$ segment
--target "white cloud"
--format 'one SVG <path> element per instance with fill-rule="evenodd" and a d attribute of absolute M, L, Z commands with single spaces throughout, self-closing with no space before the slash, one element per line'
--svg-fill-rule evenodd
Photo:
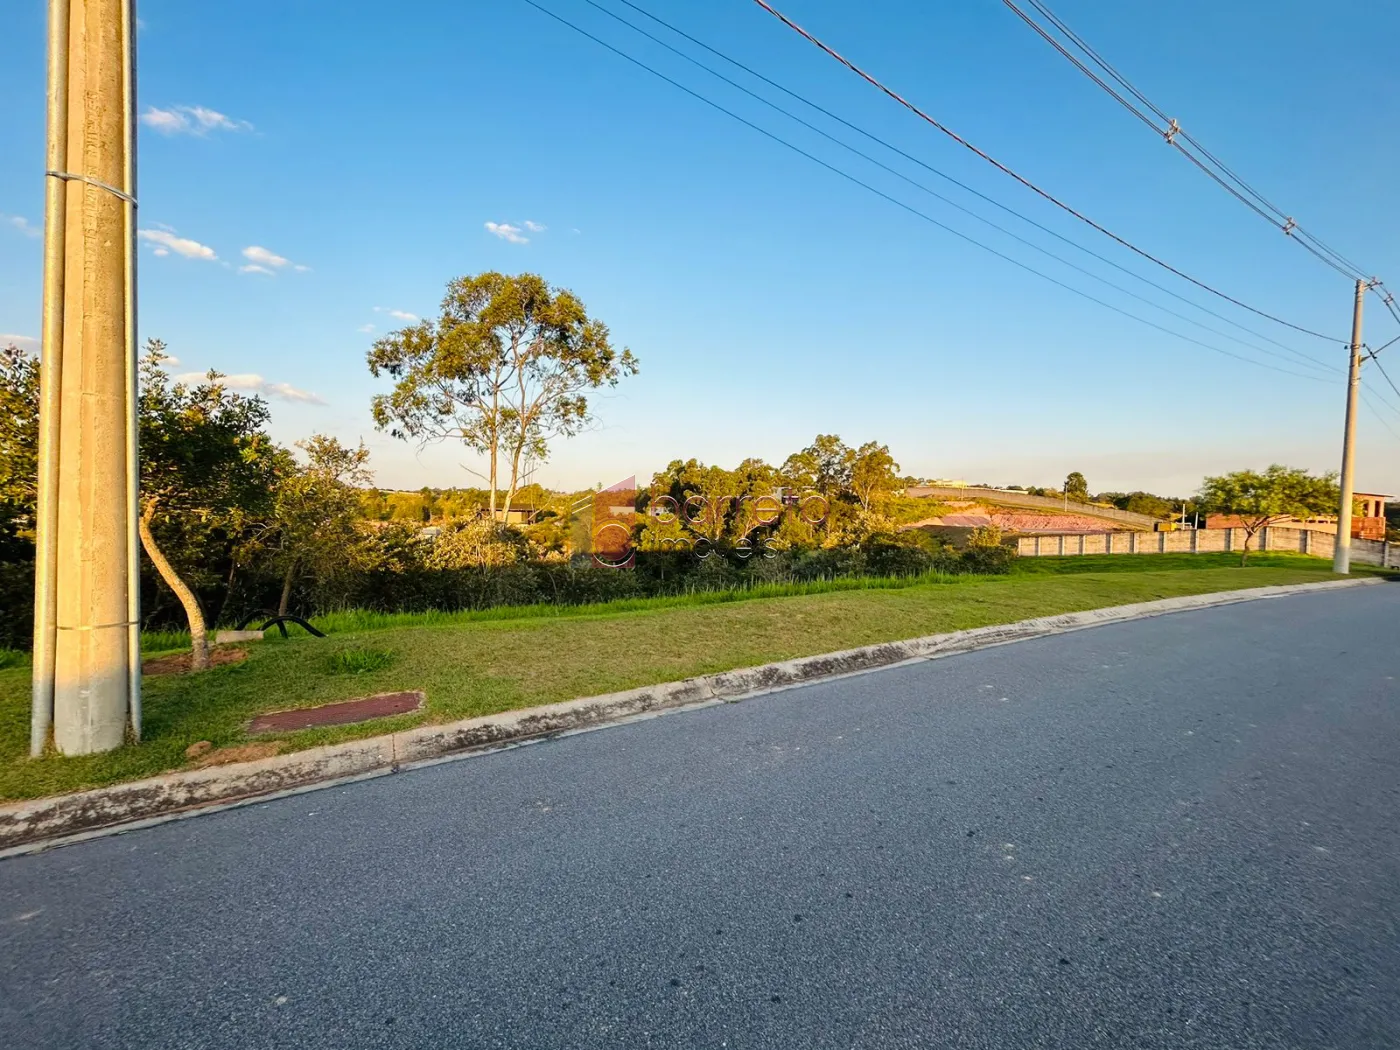
<path fill-rule="evenodd" d="M 327 403 L 316 394 L 296 388 L 287 383 L 270 381 L 256 373 L 245 373 L 222 376 L 218 381 L 226 388 L 254 393 L 265 397 L 289 402 L 322 405 Z M 202 382 L 206 378 L 204 373 L 191 372 L 175 376 L 177 382 L 192 384 Z"/>
<path fill-rule="evenodd" d="M 162 247 L 156 247 L 153 251 L 153 255 L 160 257 L 169 256 L 169 249 Z"/>
<path fill-rule="evenodd" d="M 524 223 L 525 228 L 532 232 L 539 233 L 547 230 L 547 226 L 526 219 Z"/>
<path fill-rule="evenodd" d="M 288 259 L 264 247 L 254 245 L 244 248 L 241 254 L 252 264 L 240 267 L 240 272 L 271 274 L 288 267 L 297 272 L 308 272 L 310 267 L 299 264 L 294 264 Z"/>
<path fill-rule="evenodd" d="M 522 234 L 521 228 L 507 223 L 497 223 L 488 221 L 484 224 L 484 228 L 493 235 L 508 242 L 518 244 L 525 244 L 530 240 Z"/>
<path fill-rule="evenodd" d="M 34 337 L 17 334 L 0 333 L 0 346 L 8 346 L 13 344 L 21 349 L 31 351 L 38 351 L 40 347 L 40 340 Z"/>
<path fill-rule="evenodd" d="M 372 324 L 365 324 L 357 328 L 357 331 L 368 334 L 375 330 L 376 326 Z"/>
<path fill-rule="evenodd" d="M 167 254 L 172 251 L 187 258 L 207 260 L 216 260 L 217 256 L 212 248 L 191 239 L 176 236 L 172 231 L 164 229 L 140 229 L 137 233 L 138 238 L 152 243 L 158 246 L 156 250 L 157 254 Z"/>
<path fill-rule="evenodd" d="M 212 130 L 249 131 L 253 129 L 253 125 L 247 121 L 231 118 L 220 112 L 201 106 L 175 106 L 165 109 L 149 106 L 140 118 L 141 122 L 163 134 L 172 135 L 185 133 L 201 136 Z"/>
<path fill-rule="evenodd" d="M 417 322 L 420 317 L 410 312 L 376 306 L 373 310 L 378 313 L 383 313 L 395 319 L 407 322 Z"/>
<path fill-rule="evenodd" d="M 42 228 L 31 224 L 25 217 L 14 215 L 7 215 L 0 212 L 0 221 L 28 237 L 35 238 L 42 236 Z"/>
<path fill-rule="evenodd" d="M 244 257 L 255 263 L 271 267 L 282 267 L 288 265 L 289 260 L 265 248 L 257 246 L 250 246 L 241 251 Z"/>

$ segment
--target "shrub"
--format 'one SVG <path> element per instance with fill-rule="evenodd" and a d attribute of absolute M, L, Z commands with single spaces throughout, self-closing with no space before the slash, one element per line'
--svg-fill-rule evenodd
<path fill-rule="evenodd" d="M 378 650 L 360 647 L 339 650 L 329 656 L 329 671 L 334 674 L 364 674 L 385 669 L 394 662 L 395 654 L 387 650 Z"/>

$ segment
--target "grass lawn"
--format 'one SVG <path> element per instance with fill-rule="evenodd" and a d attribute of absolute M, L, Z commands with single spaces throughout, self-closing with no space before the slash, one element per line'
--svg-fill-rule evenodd
<path fill-rule="evenodd" d="M 1155 555 L 1022 559 L 1009 576 L 840 581 L 569 608 L 543 607 L 461 614 L 385 615 L 346 613 L 316 619 L 330 637 L 273 639 L 251 645 L 248 660 L 191 676 L 147 676 L 144 687 L 144 739 L 141 745 L 94 757 L 28 759 L 29 667 L 23 659 L 0 665 L 0 799 L 36 797 L 142 777 L 185 766 L 184 749 L 200 739 L 221 747 L 247 742 L 243 727 L 252 716 L 269 710 L 310 706 L 391 690 L 424 689 L 428 699 L 425 711 L 354 726 L 304 730 L 273 737 L 286 750 L 645 685 L 867 644 L 1165 597 L 1334 578 L 1325 560 L 1285 555 L 1258 555 L 1243 569 L 1234 555 Z M 147 643 L 170 644 L 169 635 Z"/>

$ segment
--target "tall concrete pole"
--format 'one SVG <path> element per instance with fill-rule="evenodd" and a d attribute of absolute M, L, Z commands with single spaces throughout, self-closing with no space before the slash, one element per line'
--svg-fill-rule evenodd
<path fill-rule="evenodd" d="M 1349 574 L 1352 519 L 1352 508 L 1354 497 L 1354 461 L 1356 421 L 1361 359 L 1363 304 L 1368 282 L 1358 280 L 1356 285 L 1352 337 L 1350 349 L 1349 373 L 1344 440 L 1340 484 L 1341 491 L 1333 569 L 1334 573 Z"/>
<path fill-rule="evenodd" d="M 131 0 L 50 0 L 50 57 L 47 193 L 35 641 L 33 751 L 43 750 L 50 725 L 53 745 L 62 754 L 85 754 L 113 749 L 125 743 L 129 721 L 139 708 L 139 651 L 133 646 L 138 608 L 132 553 L 135 541 L 134 233 L 134 98 L 132 64 L 135 19 Z"/>

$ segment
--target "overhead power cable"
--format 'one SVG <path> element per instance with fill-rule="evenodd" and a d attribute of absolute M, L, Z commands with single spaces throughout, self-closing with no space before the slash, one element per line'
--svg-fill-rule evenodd
<path fill-rule="evenodd" d="M 1114 312 L 1171 336 L 1237 360 L 1288 375 L 1319 382 L 1327 382 L 1321 376 L 1293 371 L 1235 353 L 1172 330 L 1065 283 L 969 236 L 807 151 L 679 82 L 561 16 L 534 0 L 522 0 L 526 4 L 643 70 L 810 161 L 946 232 L 1050 283 Z"/>
<path fill-rule="evenodd" d="M 1187 305 L 1270 344 L 1301 360 L 1323 368 L 1331 368 L 1316 358 L 1205 306 L 1089 248 L 955 178 L 884 139 L 855 124 L 697 38 L 629 0 L 616 0 L 631 10 L 709 53 L 867 139 L 926 170 L 930 173 L 1091 257 Z M 1003 233 L 1121 292 L 1214 333 L 1267 354 L 1268 350 L 1163 307 L 1151 300 L 1131 292 L 1050 252 L 940 194 L 785 109 L 620 16 L 594 0 L 584 0 L 591 6 L 758 101 L 940 200 Z"/>
<path fill-rule="evenodd" d="M 1030 6 L 1048 22 L 1106 76 L 1116 84 L 1116 88 L 1083 62 L 1013 0 L 1003 0 L 1004 4 L 1059 53 L 1132 114 L 1145 123 L 1200 170 L 1247 207 L 1310 252 L 1321 261 L 1349 279 L 1367 279 L 1364 271 L 1303 228 L 1290 216 L 1271 202 L 1203 146 L 1140 91 L 1048 8 L 1042 0 L 1027 0 Z M 1146 115 L 1142 109 L 1149 109 L 1156 119 Z M 1133 99 L 1126 98 L 1119 88 Z"/>
<path fill-rule="evenodd" d="M 1294 330 L 1329 342 L 1346 344 L 1346 340 L 1309 329 L 1248 304 L 1177 268 L 1120 236 L 1058 198 L 1001 162 L 913 104 L 777 10 L 765 0 L 752 0 L 758 5 L 785 25 L 861 78 L 941 132 L 1041 197 L 1134 253 L 1196 286 L 1243 309 Z"/>
<path fill-rule="evenodd" d="M 769 108 L 936 199 L 1024 245 L 1121 293 L 1181 320 L 1268 356 L 1279 358 L 1296 367 L 1298 362 L 1288 360 L 1274 351 L 1207 324 L 1128 289 L 1037 244 L 955 201 L 890 165 L 863 151 L 765 97 L 621 16 L 594 0 L 584 0 L 588 5 Z M 1244 330 L 1276 345 L 1308 366 L 1330 373 L 1332 369 L 1326 363 L 1244 327 Z M 1143 278 L 1139 278 L 1188 304 L 1231 323 L 1230 319 Z M 1134 276 L 1138 275 L 1087 249 L 1082 250 Z M 658 18 L 648 15 L 656 22 L 689 39 L 693 39 Z M 626 0 L 618 1 L 643 14 L 648 13 Z M 930 167 L 931 171 L 960 186 L 959 182 Z M 705 45 L 701 45 L 736 65 L 741 65 Z M 1031 224 L 1054 233 L 1033 220 L 1025 219 Z M 838 117 L 833 117 L 855 130 L 861 130 Z M 782 87 L 759 74 L 753 73 L 776 87 Z M 1018 212 L 1010 212 L 1024 219 Z M 1073 241 L 1060 238 L 1073 245 Z M 820 107 L 807 103 L 824 112 Z M 888 145 L 876 138 L 883 145 Z"/>
<path fill-rule="evenodd" d="M 1365 403 L 1375 417 L 1396 440 L 1400 440 L 1400 435 L 1385 417 L 1378 410 L 1366 391 L 1362 390 L 1362 395 Z"/>
<path fill-rule="evenodd" d="M 1400 336 L 1398 336 L 1388 341 L 1388 342 L 1373 350 L 1368 349 L 1371 356 L 1373 358 L 1381 352 L 1398 341 L 1400 341 Z"/>
<path fill-rule="evenodd" d="M 1400 389 L 1391 379 L 1373 351 L 1370 355 L 1372 363 L 1381 374 L 1393 391 L 1400 397 Z"/>

